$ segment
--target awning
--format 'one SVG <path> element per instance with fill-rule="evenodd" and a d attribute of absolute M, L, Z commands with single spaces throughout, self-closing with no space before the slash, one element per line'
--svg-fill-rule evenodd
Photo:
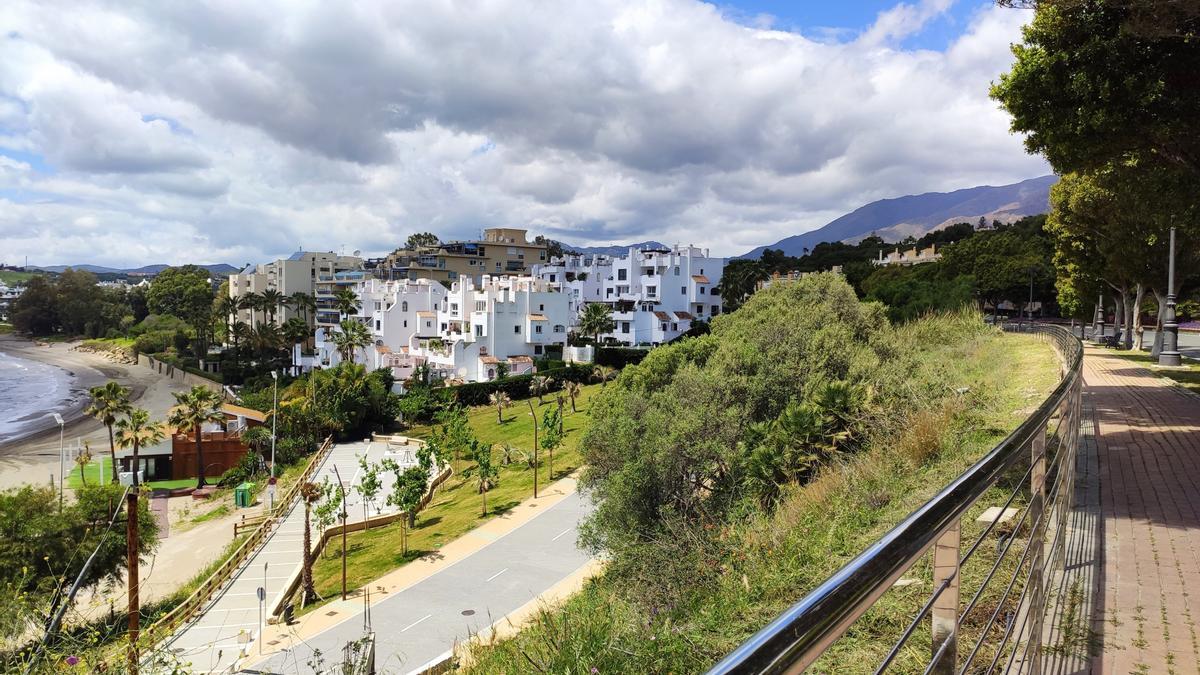
<path fill-rule="evenodd" d="M 682 320 L 686 320 L 690 321 L 694 319 L 694 316 L 687 312 L 681 311 L 675 311 L 675 316 Z"/>
<path fill-rule="evenodd" d="M 706 283 L 704 284 L 710 283 L 708 278 L 704 275 L 692 275 L 693 280 L 699 283 Z"/>
<path fill-rule="evenodd" d="M 657 318 L 663 321 L 671 321 L 673 320 L 669 313 L 662 311 L 655 311 L 654 313 Z"/>
<path fill-rule="evenodd" d="M 224 414 L 234 417 L 244 417 L 247 419 L 259 422 L 266 422 L 267 414 L 256 410 L 228 403 L 224 403 L 221 409 Z"/>
<path fill-rule="evenodd" d="M 544 315 L 536 314 L 530 314 L 528 318 L 532 321 L 549 321 Z"/>

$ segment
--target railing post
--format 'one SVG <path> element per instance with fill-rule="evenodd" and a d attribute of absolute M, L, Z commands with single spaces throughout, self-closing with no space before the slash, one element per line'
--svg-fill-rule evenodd
<path fill-rule="evenodd" d="M 935 591 L 945 583 L 946 587 L 936 599 L 931 611 L 932 625 L 932 653 L 935 659 L 930 672 L 936 675 L 949 675 L 955 672 L 957 664 L 957 640 L 959 609 L 960 524 L 956 521 L 935 543 L 933 555 L 933 587 Z"/>
<path fill-rule="evenodd" d="M 1046 527 L 1043 516 L 1046 505 L 1046 429 L 1044 425 L 1033 438 L 1031 444 L 1031 493 L 1029 511 L 1031 527 L 1029 543 L 1031 549 L 1028 582 L 1031 586 L 1029 607 L 1031 628 L 1028 640 L 1033 644 L 1025 649 L 1030 652 L 1031 662 L 1029 672 L 1033 675 L 1041 675 L 1042 626 L 1045 606 L 1044 542 Z"/>

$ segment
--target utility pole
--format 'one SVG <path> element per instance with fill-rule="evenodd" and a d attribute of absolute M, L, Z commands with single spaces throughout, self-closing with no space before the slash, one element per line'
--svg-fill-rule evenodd
<path fill-rule="evenodd" d="M 1094 322 L 1093 341 L 1097 343 L 1103 343 L 1104 338 L 1105 322 L 1103 303 L 1103 292 L 1099 295 Z"/>
<path fill-rule="evenodd" d="M 1162 330 L 1163 334 L 1162 349 L 1159 355 L 1159 366 L 1165 366 L 1176 367 L 1181 365 L 1181 356 L 1178 350 L 1178 324 L 1176 314 L 1175 275 L 1175 242 L 1176 228 L 1172 225 L 1170 232 L 1167 299 L 1163 319 Z"/>
<path fill-rule="evenodd" d="M 344 486 L 337 467 L 335 463 L 334 468 L 341 497 L 341 514 L 342 526 L 341 530 L 342 546 L 342 556 L 341 600 L 346 600 L 347 588 L 347 521 L 346 498 Z"/>
<path fill-rule="evenodd" d="M 533 425 L 534 437 L 533 460 L 533 466 L 534 474 L 533 476 L 534 498 L 538 498 L 538 421 L 535 409 L 532 403 L 532 399 L 527 399 L 530 408 Z"/>
<path fill-rule="evenodd" d="M 128 631 L 129 637 L 128 664 L 130 675 L 138 675 L 138 662 L 137 643 L 139 639 L 139 615 L 140 611 L 138 569 L 138 494 L 139 488 L 137 472 L 138 466 L 133 466 L 133 487 L 128 491 L 126 511 L 127 527 L 128 611 Z"/>

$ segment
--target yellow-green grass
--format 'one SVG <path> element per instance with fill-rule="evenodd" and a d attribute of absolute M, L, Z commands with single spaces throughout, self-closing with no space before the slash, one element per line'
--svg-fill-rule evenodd
<path fill-rule="evenodd" d="M 68 474 L 67 487 L 71 489 L 83 488 L 85 476 L 87 485 L 96 485 L 102 480 L 112 482 L 112 463 L 108 455 L 93 460 L 83 469 L 77 463 Z M 146 485 L 151 488 L 174 489 L 195 486 L 196 478 L 184 478 L 186 479 L 147 481 Z"/>
<path fill-rule="evenodd" d="M 25 282 L 38 274 L 31 272 L 23 272 L 12 270 L 0 270 L 0 282 L 8 285 Z"/>
<path fill-rule="evenodd" d="M 420 556 L 434 551 L 488 520 L 517 506 L 523 500 L 533 496 L 533 472 L 523 458 L 533 448 L 533 424 L 528 402 L 521 399 L 504 411 L 502 423 L 498 421 L 496 409 L 488 405 L 469 410 L 469 424 L 477 438 L 493 446 L 493 463 L 499 466 L 499 482 L 486 494 L 487 514 L 482 514 L 483 496 L 478 493 L 476 480 L 462 477 L 461 472 L 474 464 L 466 460 L 453 461 L 454 475 L 438 489 L 430 505 L 419 514 L 415 528 L 408 532 L 408 554 L 402 554 L 400 522 L 348 535 L 347 588 L 359 588 Z M 572 411 L 569 399 L 564 400 L 564 442 L 553 454 L 553 477 L 549 472 L 549 456 L 539 450 L 539 489 L 575 470 L 582 463 L 578 444 L 588 420 L 588 405 L 602 385 L 587 385 L 576 400 L 577 413 Z M 314 566 L 314 580 L 318 593 L 325 598 L 339 597 L 341 585 L 341 562 L 340 539 L 331 544 Z M 557 404 L 552 394 L 540 406 L 532 399 L 540 419 L 544 412 Z M 514 448 L 512 465 L 501 466 L 504 443 Z M 409 430 L 410 436 L 427 437 L 433 430 L 428 425 Z M 309 611 L 318 605 L 308 605 Z"/>
<path fill-rule="evenodd" d="M 110 349 L 117 348 L 132 349 L 135 341 L 134 338 L 122 337 L 116 337 L 114 338 L 98 338 L 85 340 L 82 345 L 100 349 Z"/>
<path fill-rule="evenodd" d="M 1136 362 L 1148 368 L 1154 373 L 1173 380 L 1193 392 L 1200 393 L 1200 364 L 1193 360 L 1183 359 L 1181 368 L 1154 368 L 1159 361 L 1148 353 L 1142 352 L 1114 351 L 1113 354 L 1125 359 Z"/>
<path fill-rule="evenodd" d="M 601 576 L 561 606 L 540 611 L 525 629 L 513 637 L 472 648 L 470 672 L 601 672 L 702 672 L 855 556 L 982 456 L 1039 404 L 1058 381 L 1058 364 L 1050 347 L 1035 336 L 987 335 L 947 345 L 931 344 L 920 336 L 918 326 L 907 331 L 906 340 L 919 354 L 920 365 L 910 374 L 909 385 L 937 393 L 893 435 L 880 439 L 867 451 L 829 469 L 808 485 L 789 489 L 778 508 L 733 524 L 721 539 L 732 553 L 719 559 L 724 573 L 686 598 L 682 607 L 648 607 L 645 598 L 663 595 L 658 588 L 624 587 L 620 579 Z M 933 588 L 927 559 L 906 574 L 914 583 L 890 590 L 813 668 L 813 672 L 872 673 Z M 929 622 L 926 618 L 894 665 L 893 672 L 920 672 L 930 655 Z M 963 551 L 982 528 L 974 520 L 984 507 L 1003 504 L 1026 467 L 1019 467 L 1004 486 L 991 489 L 964 518 Z M 997 539 L 995 530 L 962 572 L 963 598 L 968 599 L 995 558 Z M 959 645 L 972 644 L 989 613 L 999 604 L 999 591 L 989 589 L 964 626 Z M 1024 547 L 1026 532 L 1016 532 L 1014 550 L 997 574 L 1005 584 Z M 1027 501 L 1020 491 L 1014 505 L 1019 507 Z M 993 653 L 985 648 L 981 655 L 988 664 Z"/>

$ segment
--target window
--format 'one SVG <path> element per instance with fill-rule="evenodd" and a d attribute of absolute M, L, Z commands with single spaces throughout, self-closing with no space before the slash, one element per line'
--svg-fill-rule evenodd
<path fill-rule="evenodd" d="M 447 323 L 443 322 L 442 324 L 441 322 L 441 331 L 443 331 L 443 332 L 447 331 L 448 327 Z"/>
<path fill-rule="evenodd" d="M 486 311 L 487 305 L 486 301 L 477 300 L 475 303 L 475 312 L 482 312 Z"/>
<path fill-rule="evenodd" d="M 678 323 L 676 322 L 672 322 L 671 325 L 671 330 L 673 331 L 677 331 L 678 329 Z"/>
<path fill-rule="evenodd" d="M 675 265 L 674 270 L 674 275 L 679 277 L 680 273 L 680 267 Z"/>
<path fill-rule="evenodd" d="M 377 319 L 376 321 L 375 319 L 375 330 L 377 331 L 381 330 L 381 321 Z"/>
<path fill-rule="evenodd" d="M 476 337 L 483 337 L 483 324 L 475 324 L 475 333 Z"/>
<path fill-rule="evenodd" d="M 514 333 L 516 334 L 520 334 L 521 330 L 521 329 L 520 325 L 515 325 L 514 328 Z"/>
<path fill-rule="evenodd" d="M 457 303 L 451 303 L 450 306 L 450 312 L 453 313 L 457 313 L 458 311 L 458 307 Z"/>
<path fill-rule="evenodd" d="M 647 286 L 646 291 L 648 296 L 653 296 L 657 295 L 657 286 Z"/>
<path fill-rule="evenodd" d="M 539 304 L 539 311 L 544 311 L 544 304 Z"/>
<path fill-rule="evenodd" d="M 606 297 L 612 296 L 613 290 L 611 287 L 606 289 Z M 598 288 L 597 291 L 598 293 Z"/>
<path fill-rule="evenodd" d="M 628 322 L 622 322 L 622 333 L 626 333 L 626 334 L 630 332 L 630 323 Z"/>
<path fill-rule="evenodd" d="M 382 306 L 380 301 L 375 301 L 374 304 L 374 308 L 377 312 L 378 311 L 382 309 Z"/>
<path fill-rule="evenodd" d="M 714 315 L 719 313 L 720 309 L 719 305 L 712 305 L 710 309 L 710 313 Z"/>
<path fill-rule="evenodd" d="M 540 355 L 543 353 L 543 349 L 541 345 L 535 345 L 534 348 L 534 354 L 536 355 Z"/>
<path fill-rule="evenodd" d="M 407 320 L 404 320 L 403 323 L 403 327 L 405 328 L 409 327 L 408 326 Z"/>
<path fill-rule="evenodd" d="M 618 280 L 623 281 L 627 279 L 627 269 L 618 269 Z"/>
<path fill-rule="evenodd" d="M 703 315 L 704 311 L 704 305 L 700 304 L 699 303 L 696 307 L 697 312 L 695 312 L 699 315 Z"/>
<path fill-rule="evenodd" d="M 540 325 L 535 325 L 534 327 L 536 335 L 537 334 L 541 334 L 543 331 L 543 327 Z"/>
<path fill-rule="evenodd" d="M 401 307 L 401 311 L 404 312 L 408 312 L 408 303 L 407 301 L 403 301 Z"/>
<path fill-rule="evenodd" d="M 549 282 L 554 283 L 556 280 L 556 275 L 554 274 L 550 274 L 549 277 Z"/>
<path fill-rule="evenodd" d="M 425 323 L 425 327 L 428 328 L 430 328 L 432 324 L 432 322 L 428 320 Z"/>
<path fill-rule="evenodd" d="M 500 262 L 496 262 L 495 265 L 496 269 L 500 269 L 501 268 L 501 264 Z"/>
<path fill-rule="evenodd" d="M 686 286 L 682 287 L 681 288 L 681 294 L 687 295 L 687 290 Z"/>
<path fill-rule="evenodd" d="M 556 324 L 554 327 L 553 332 L 557 333 L 561 333 L 565 332 L 565 328 L 564 326 L 560 324 Z"/>
<path fill-rule="evenodd" d="M 701 285 L 698 289 L 699 294 L 705 294 L 706 289 L 702 286 Z"/>
<path fill-rule="evenodd" d="M 661 324 L 661 330 L 664 332 L 668 331 L 667 330 L 667 322 L 666 324 L 665 322 Z"/>

